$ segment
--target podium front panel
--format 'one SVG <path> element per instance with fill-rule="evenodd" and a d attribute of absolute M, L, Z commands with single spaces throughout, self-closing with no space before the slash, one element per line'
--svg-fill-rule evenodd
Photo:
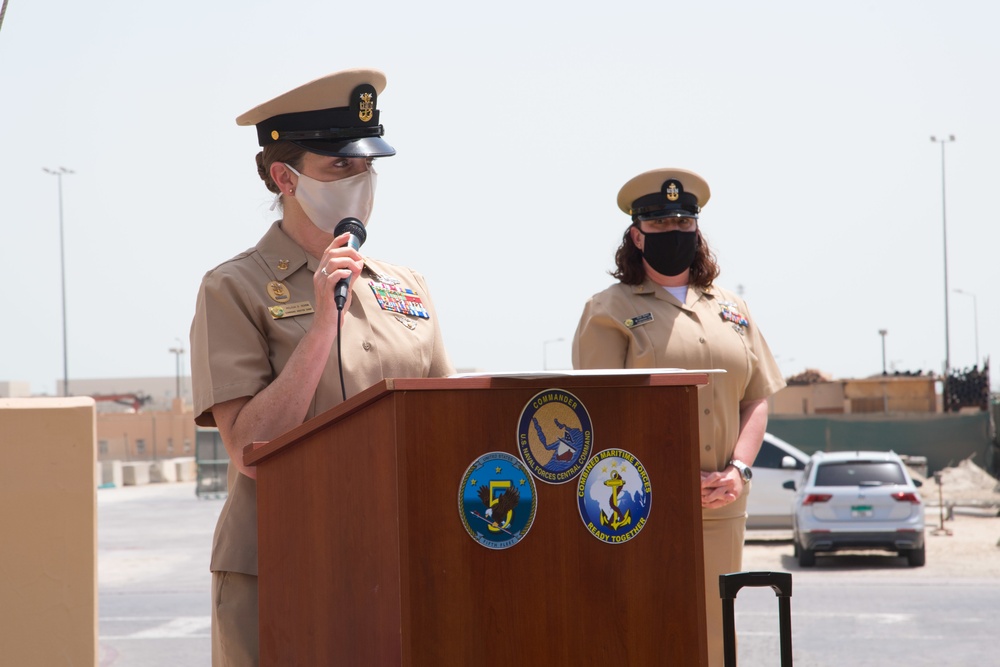
<path fill-rule="evenodd" d="M 556 664 L 701 665 L 706 660 L 696 387 L 692 386 L 610 386 L 571 379 L 511 383 L 499 389 L 389 390 L 360 410 L 328 423 L 263 461 L 258 471 L 260 557 L 261 652 L 263 665 L 543 665 Z M 461 523 L 457 497 L 464 474 L 471 463 L 488 452 L 505 452 L 519 458 L 518 421 L 524 407 L 540 390 L 557 388 L 573 393 L 587 410 L 592 422 L 592 454 L 618 448 L 634 454 L 647 470 L 651 485 L 649 518 L 637 536 L 621 544 L 607 544 L 591 535 L 580 516 L 577 498 L 580 477 L 559 485 L 536 480 L 537 508 L 529 533 L 508 549 L 488 549 L 472 539 Z"/>

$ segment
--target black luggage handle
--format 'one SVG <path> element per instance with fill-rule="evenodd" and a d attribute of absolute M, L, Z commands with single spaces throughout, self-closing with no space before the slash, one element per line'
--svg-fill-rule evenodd
<path fill-rule="evenodd" d="M 719 575 L 720 594 L 723 604 L 724 659 L 726 667 L 736 667 L 735 616 L 734 601 L 739 591 L 744 587 L 771 587 L 777 595 L 779 604 L 779 626 L 781 667 L 792 667 L 790 607 L 790 598 L 792 594 L 792 577 L 790 572 L 762 572 L 742 572 Z"/>

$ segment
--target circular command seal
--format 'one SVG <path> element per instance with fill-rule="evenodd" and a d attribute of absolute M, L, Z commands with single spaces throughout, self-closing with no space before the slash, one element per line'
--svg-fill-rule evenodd
<path fill-rule="evenodd" d="M 518 428 L 518 445 L 522 459 L 532 474 L 542 481 L 555 484 L 560 484 L 571 480 L 579 474 L 589 457 L 593 444 L 593 435 L 590 417 L 585 407 L 574 395 L 560 389 L 550 389 L 536 394 L 524 407 L 520 416 Z"/>
<path fill-rule="evenodd" d="M 647 523 L 651 504 L 651 486 L 647 472 L 638 459 L 631 453 L 620 449 L 609 449 L 597 453 L 587 464 L 581 475 L 578 486 L 578 504 L 583 523 L 594 537 L 604 542 L 616 544 L 627 542 L 637 535 Z"/>
<path fill-rule="evenodd" d="M 463 478 L 458 495 L 460 517 L 466 530 L 472 538 L 482 545 L 492 549 L 506 549 L 520 541 L 528 532 L 534 519 L 537 506 L 537 497 L 533 480 L 519 460 L 511 454 L 500 452 L 491 452 L 481 456 L 469 466 Z"/>

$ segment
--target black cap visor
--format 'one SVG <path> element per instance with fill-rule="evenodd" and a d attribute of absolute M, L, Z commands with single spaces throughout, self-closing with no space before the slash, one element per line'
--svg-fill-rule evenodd
<path fill-rule="evenodd" d="M 380 137 L 363 137 L 363 138 L 344 140 L 296 140 L 292 142 L 308 151 L 322 155 L 335 157 L 358 158 L 372 158 L 395 156 L 396 150 Z"/>
<path fill-rule="evenodd" d="M 638 222 L 670 218 L 691 218 L 697 220 L 699 216 L 686 210 L 678 210 L 662 210 L 645 213 L 633 216 L 634 221 Z"/>

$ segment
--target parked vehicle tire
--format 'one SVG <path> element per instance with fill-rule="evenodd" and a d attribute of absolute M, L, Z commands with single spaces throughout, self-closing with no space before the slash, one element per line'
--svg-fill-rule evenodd
<path fill-rule="evenodd" d="M 811 567 L 815 565 L 816 561 L 816 555 L 814 550 L 807 549 L 803 547 L 796 542 L 798 562 L 801 567 Z"/>
<path fill-rule="evenodd" d="M 905 555 L 908 561 L 909 567 L 917 567 L 924 566 L 926 562 L 926 554 L 925 547 L 922 546 L 918 549 L 905 550 L 901 555 Z"/>

